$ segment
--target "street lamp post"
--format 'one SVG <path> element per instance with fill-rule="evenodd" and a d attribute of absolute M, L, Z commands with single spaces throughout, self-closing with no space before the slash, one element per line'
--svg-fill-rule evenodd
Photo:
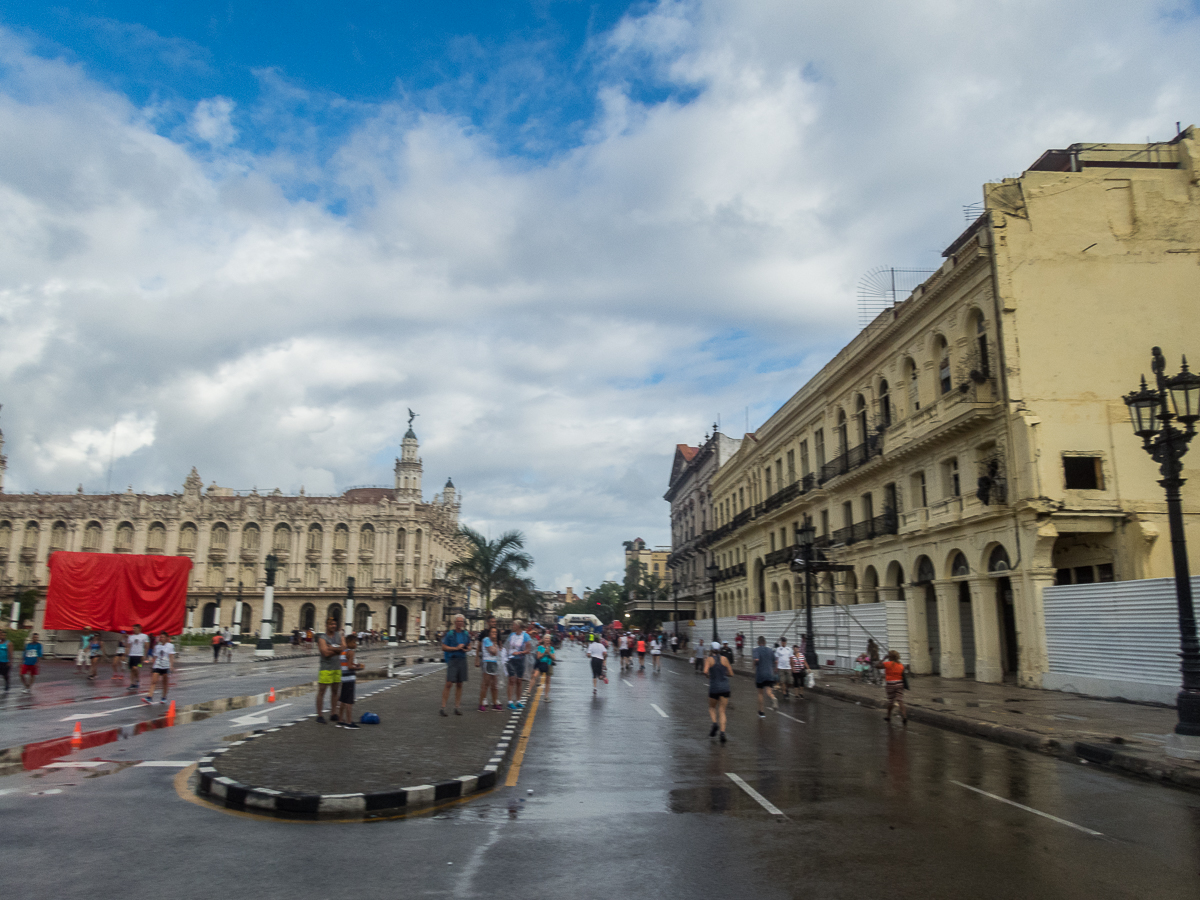
<path fill-rule="evenodd" d="M 220 632 L 221 626 L 221 609 L 223 597 L 223 592 L 218 589 L 215 596 L 215 603 L 214 618 L 213 622 L 214 626 L 214 632 Z"/>
<path fill-rule="evenodd" d="M 717 611 L 716 604 L 717 600 L 716 587 L 720 572 L 720 567 L 713 563 L 706 567 L 705 572 L 711 583 L 712 603 L 712 638 L 713 642 L 719 643 L 717 623 Z"/>
<path fill-rule="evenodd" d="M 673 583 L 673 591 L 674 609 L 673 613 L 674 629 L 675 636 L 678 637 L 679 605 L 679 598 L 680 582 L 676 579 Z"/>
<path fill-rule="evenodd" d="M 237 588 L 237 598 L 232 618 L 232 640 L 240 644 L 241 620 L 243 597 L 243 583 L 239 580 Z"/>
<path fill-rule="evenodd" d="M 807 667 L 814 670 L 819 668 L 819 661 L 815 652 L 815 633 L 813 617 L 813 575 L 818 572 L 852 571 L 853 566 L 832 563 L 818 557 L 815 546 L 815 528 L 810 518 L 806 516 L 802 525 L 796 529 L 796 542 L 801 553 L 791 564 L 792 572 L 803 573 L 804 583 L 806 622 L 805 656 Z"/>
<path fill-rule="evenodd" d="M 198 604 L 198 600 L 195 595 L 188 595 L 185 602 L 187 611 L 186 630 L 189 634 L 194 627 L 194 613 Z"/>
<path fill-rule="evenodd" d="M 1185 481 L 1182 475 L 1182 460 L 1196 431 L 1195 424 L 1200 415 L 1200 377 L 1190 372 L 1185 357 L 1179 375 L 1165 376 L 1165 360 L 1159 347 L 1152 349 L 1152 367 L 1156 380 L 1155 388 L 1148 388 L 1143 375 L 1140 389 L 1125 396 L 1135 434 L 1142 439 L 1144 449 L 1159 466 L 1163 477 L 1158 483 L 1165 489 L 1175 577 L 1175 584 L 1181 642 L 1181 663 L 1182 685 L 1177 697 L 1178 720 L 1174 730 L 1176 735 L 1200 739 L 1200 646 L 1198 642 L 1182 512 L 1181 488 Z M 1194 747 L 1187 752 L 1200 758 L 1200 747 Z"/>
<path fill-rule="evenodd" d="M 397 630 L 398 604 L 397 589 L 393 586 L 389 616 L 389 638 L 388 642 L 389 646 L 394 647 L 397 645 Z"/>
<path fill-rule="evenodd" d="M 19 629 L 21 599 L 23 592 L 23 585 L 18 584 L 15 589 L 10 611 L 10 628 L 14 630 Z"/>
<path fill-rule="evenodd" d="M 272 637 L 273 631 L 273 605 L 275 577 L 279 566 L 277 557 L 273 552 L 265 557 L 266 584 L 264 590 L 262 618 L 260 624 L 260 632 L 255 651 L 256 657 L 270 657 L 275 655 Z"/>
<path fill-rule="evenodd" d="M 347 632 L 354 629 L 354 598 L 355 578 L 349 575 L 346 580 L 346 595 L 344 603 L 343 622 L 343 631 Z"/>

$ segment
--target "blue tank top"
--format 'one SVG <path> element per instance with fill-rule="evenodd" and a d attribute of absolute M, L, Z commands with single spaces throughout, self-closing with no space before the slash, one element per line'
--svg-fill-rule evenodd
<path fill-rule="evenodd" d="M 724 657 L 718 654 L 712 657 L 712 662 L 709 672 L 709 693 L 712 695 L 731 691 L 728 676 L 728 671 L 724 664 Z"/>

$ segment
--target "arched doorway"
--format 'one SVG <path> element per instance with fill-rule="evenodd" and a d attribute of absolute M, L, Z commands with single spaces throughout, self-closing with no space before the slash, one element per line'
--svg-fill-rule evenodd
<path fill-rule="evenodd" d="M 1001 661 L 1003 676 L 1006 681 L 1016 680 L 1019 664 L 1019 647 L 1015 616 L 1014 600 L 1011 579 L 1005 573 L 1012 569 L 1009 557 L 1003 545 L 997 545 L 991 552 L 988 559 L 988 573 L 997 576 L 995 583 L 996 597 L 999 618 L 1001 649 Z"/>
<path fill-rule="evenodd" d="M 933 584 L 935 572 L 932 562 L 927 556 L 922 556 L 917 560 L 915 584 L 923 588 L 926 624 L 926 639 L 929 650 L 931 673 L 935 675 L 940 674 L 940 626 L 936 590 Z"/>
<path fill-rule="evenodd" d="M 368 621 L 370 614 L 370 607 L 365 603 L 360 603 L 356 605 L 354 615 L 354 630 L 357 632 L 363 632 L 368 630 Z"/>
<path fill-rule="evenodd" d="M 273 633 L 282 633 L 284 625 L 284 610 L 281 604 L 277 603 L 273 605 Z"/>
<path fill-rule="evenodd" d="M 333 603 L 328 606 L 326 614 L 326 618 L 333 618 L 335 621 L 336 627 L 340 629 L 342 624 L 343 608 L 340 603 Z"/>
<path fill-rule="evenodd" d="M 406 638 L 408 626 L 408 608 L 399 604 L 396 608 L 396 634 L 398 638 L 402 639 Z"/>
<path fill-rule="evenodd" d="M 766 601 L 765 570 L 761 558 L 755 562 L 755 580 L 758 598 L 758 613 L 764 613 L 767 611 Z"/>
<path fill-rule="evenodd" d="M 217 605 L 211 602 L 204 605 L 202 612 L 201 623 L 201 628 L 211 628 L 215 626 Z"/>
<path fill-rule="evenodd" d="M 972 596 L 969 583 L 961 580 L 957 585 L 957 597 L 959 616 L 959 626 L 965 677 L 974 677 L 976 673 L 976 654 Z M 963 552 L 956 552 L 951 559 L 951 577 L 960 578 L 970 575 L 970 567 Z"/>
<path fill-rule="evenodd" d="M 306 603 L 301 606 L 299 627 L 304 630 L 311 629 L 315 629 L 316 624 L 315 622 L 316 612 L 315 605 L 311 603 Z"/>

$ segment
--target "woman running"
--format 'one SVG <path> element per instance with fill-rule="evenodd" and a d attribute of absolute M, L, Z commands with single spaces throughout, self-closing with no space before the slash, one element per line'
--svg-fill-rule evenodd
<path fill-rule="evenodd" d="M 651 641 L 650 646 L 650 650 L 653 666 L 653 671 L 656 673 L 660 672 L 660 667 L 662 652 L 662 639 L 660 635 L 656 635 Z"/>
<path fill-rule="evenodd" d="M 552 670 L 555 663 L 555 652 L 552 642 L 546 633 L 542 633 L 535 650 L 536 669 L 543 674 L 545 685 L 543 695 L 546 704 L 551 701 L 549 695 Z"/>
<path fill-rule="evenodd" d="M 726 743 L 726 711 L 730 695 L 730 677 L 733 672 L 730 662 L 721 652 L 720 644 L 714 641 L 711 646 L 711 651 L 704 664 L 704 672 L 709 680 L 709 714 L 711 721 L 710 737 L 718 735 L 722 744 Z"/>

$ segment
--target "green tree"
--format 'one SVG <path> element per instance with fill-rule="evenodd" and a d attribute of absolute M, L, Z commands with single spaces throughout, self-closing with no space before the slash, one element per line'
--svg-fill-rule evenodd
<path fill-rule="evenodd" d="M 505 606 L 511 609 L 514 617 L 523 617 L 529 620 L 536 620 L 541 616 L 544 606 L 542 596 L 537 592 L 534 580 L 520 576 L 503 581 L 498 587 L 494 602 L 496 606 Z"/>
<path fill-rule="evenodd" d="M 524 537 L 520 531 L 507 531 L 493 541 L 467 526 L 460 526 L 459 533 L 469 545 L 467 554 L 451 563 L 446 574 L 457 575 L 476 584 L 483 599 L 486 612 L 491 613 L 494 594 L 511 587 L 516 579 L 533 565 L 533 558 L 524 551 Z"/>

